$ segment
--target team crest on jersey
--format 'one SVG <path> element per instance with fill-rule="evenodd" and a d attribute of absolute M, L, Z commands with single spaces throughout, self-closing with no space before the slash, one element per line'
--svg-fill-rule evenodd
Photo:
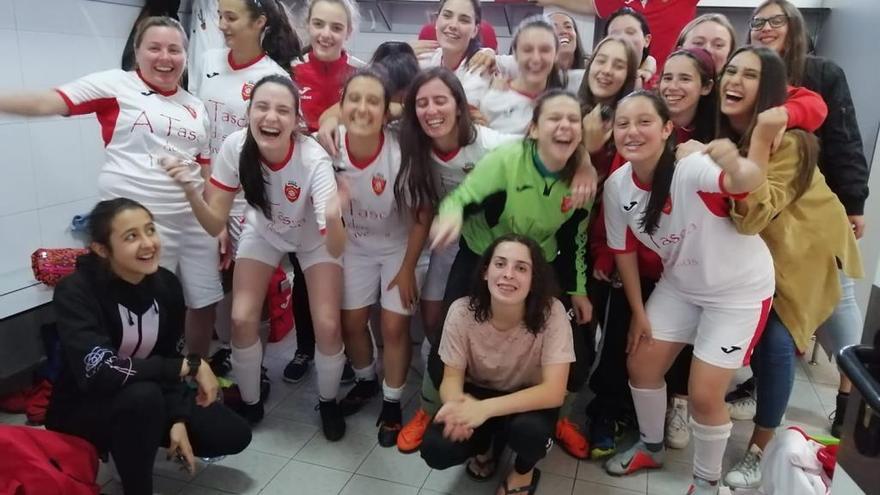
<path fill-rule="evenodd" d="M 463 167 L 463 172 L 466 174 L 470 173 L 474 168 L 475 166 L 476 165 L 472 162 L 467 162 Z"/>
<path fill-rule="evenodd" d="M 195 109 L 189 105 L 184 104 L 183 106 L 188 112 L 192 117 L 194 119 L 198 118 L 197 117 L 197 113 Z"/>
<path fill-rule="evenodd" d="M 254 83 L 250 82 L 245 82 L 241 89 L 241 94 L 243 101 L 249 101 L 252 95 L 252 92 L 254 87 Z"/>
<path fill-rule="evenodd" d="M 372 184 L 372 188 L 374 192 L 377 196 L 381 195 L 384 191 L 386 186 L 386 180 L 382 174 L 377 173 L 373 175 L 371 183 Z"/>
<path fill-rule="evenodd" d="M 570 195 L 567 195 L 562 198 L 561 205 L 561 211 L 562 213 L 566 213 L 572 209 L 573 204 L 572 199 Z"/>
<path fill-rule="evenodd" d="M 294 181 L 290 180 L 284 187 L 284 193 L 287 198 L 290 202 L 295 202 L 300 197 L 301 189 L 299 185 Z"/>

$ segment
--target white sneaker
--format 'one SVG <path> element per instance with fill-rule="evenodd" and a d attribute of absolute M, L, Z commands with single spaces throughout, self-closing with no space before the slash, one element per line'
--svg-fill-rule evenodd
<path fill-rule="evenodd" d="M 761 485 L 762 475 L 761 477 L 760 463 L 762 455 L 762 450 L 753 443 L 745 455 L 727 474 L 724 478 L 725 484 L 731 487 L 740 489 L 757 488 Z"/>
<path fill-rule="evenodd" d="M 731 419 L 738 420 L 746 420 L 750 421 L 754 418 L 756 410 L 756 401 L 754 397 L 750 396 L 726 403 Z"/>
<path fill-rule="evenodd" d="M 694 477 L 694 481 L 689 487 L 685 495 L 719 495 L 719 483 L 713 484 L 707 481 L 697 477 Z"/>
<path fill-rule="evenodd" d="M 690 437 L 690 433 L 688 421 L 689 417 L 688 412 L 688 403 L 687 399 L 674 397 L 671 407 L 666 412 L 665 442 L 668 447 L 675 449 L 684 449 L 689 443 Z"/>

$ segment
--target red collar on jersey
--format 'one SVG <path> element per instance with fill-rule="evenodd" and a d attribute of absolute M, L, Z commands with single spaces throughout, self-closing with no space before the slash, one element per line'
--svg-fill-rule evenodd
<path fill-rule="evenodd" d="M 637 176 L 634 169 L 632 171 L 632 179 L 634 183 L 639 189 L 650 192 L 652 188 L 652 184 L 647 184 L 641 181 L 640 180 Z"/>
<path fill-rule="evenodd" d="M 434 154 L 443 162 L 448 162 L 454 158 L 461 151 L 461 146 L 447 152 L 443 152 L 435 147 L 433 149 Z"/>
<path fill-rule="evenodd" d="M 241 70 L 249 67 L 257 63 L 261 60 L 266 56 L 265 52 L 261 54 L 257 57 L 253 59 L 240 64 L 236 64 L 233 59 L 231 50 L 229 50 L 227 58 L 229 66 L 235 71 Z"/>
<path fill-rule="evenodd" d="M 275 163 L 269 161 L 264 158 L 261 153 L 260 158 L 263 164 L 267 166 L 272 171 L 276 172 L 282 169 L 290 160 L 293 154 L 295 146 L 295 137 L 291 137 L 289 148 L 285 157 L 282 161 Z"/>
<path fill-rule="evenodd" d="M 314 56 L 313 52 L 308 52 L 308 59 L 307 63 L 315 66 L 320 69 L 334 73 L 339 70 L 342 70 L 349 67 L 349 58 L 345 50 L 343 50 L 339 58 L 333 61 L 323 61 Z"/>
<path fill-rule="evenodd" d="M 177 93 L 177 87 L 173 90 L 169 91 L 163 90 L 155 86 L 146 80 L 139 69 L 137 69 L 136 72 L 137 75 L 144 83 L 149 89 L 163 96 L 169 97 Z"/>
<path fill-rule="evenodd" d="M 373 155 L 365 159 L 356 159 L 351 153 L 349 143 L 349 137 L 347 132 L 345 138 L 346 151 L 352 165 L 361 170 L 365 169 L 376 160 L 384 145 L 384 130 L 380 135 L 379 145 Z"/>

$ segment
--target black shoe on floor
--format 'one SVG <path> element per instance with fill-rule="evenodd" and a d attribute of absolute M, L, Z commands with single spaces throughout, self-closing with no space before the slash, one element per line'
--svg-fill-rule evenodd
<path fill-rule="evenodd" d="M 323 434 L 328 441 L 338 441 L 344 436 L 346 429 L 345 421 L 339 406 L 336 401 L 326 401 L 320 400 L 317 409 L 319 410 L 322 423 Z"/>
<path fill-rule="evenodd" d="M 734 390 L 725 395 L 725 402 L 734 402 L 738 400 L 753 396 L 755 391 L 755 384 L 754 377 L 751 377 L 744 382 L 736 386 Z"/>
<path fill-rule="evenodd" d="M 254 404 L 247 404 L 243 402 L 236 404 L 233 410 L 247 421 L 253 426 L 261 422 L 264 416 L 264 402 L 261 400 Z"/>
<path fill-rule="evenodd" d="M 349 361 L 346 361 L 340 381 L 341 384 L 349 384 L 355 381 L 355 374 L 353 369 Z"/>
<path fill-rule="evenodd" d="M 399 402 L 392 402 L 387 400 L 383 400 L 383 408 L 377 421 L 378 431 L 378 441 L 379 445 L 386 448 L 396 446 L 398 435 L 402 428 L 402 410 Z"/>
<path fill-rule="evenodd" d="M 313 356 L 303 353 L 297 350 L 293 358 L 286 366 L 283 372 L 283 381 L 290 383 L 298 383 L 305 377 L 313 360 Z"/>
<path fill-rule="evenodd" d="M 838 392 L 836 399 L 836 409 L 832 414 L 832 422 L 830 430 L 832 436 L 839 439 L 846 413 L 846 406 L 849 399 L 849 393 L 845 394 Z"/>
<path fill-rule="evenodd" d="M 208 362 L 213 373 L 218 377 L 225 377 L 230 372 L 232 367 L 231 362 L 231 349 L 228 347 L 224 347 L 217 350 L 208 360 Z"/>
<path fill-rule="evenodd" d="M 370 380 L 356 380 L 354 387 L 348 393 L 339 403 L 340 408 L 344 416 L 349 416 L 357 412 L 361 409 L 375 396 L 380 392 L 380 386 L 377 378 Z"/>

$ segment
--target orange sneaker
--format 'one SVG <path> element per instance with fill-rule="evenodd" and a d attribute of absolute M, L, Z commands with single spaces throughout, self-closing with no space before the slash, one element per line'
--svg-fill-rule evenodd
<path fill-rule="evenodd" d="M 556 428 L 556 441 L 568 454 L 578 459 L 588 459 L 589 445 L 587 440 L 576 424 L 566 418 L 562 418 L 557 421 Z"/>
<path fill-rule="evenodd" d="M 422 442 L 425 433 L 432 419 L 423 408 L 419 408 L 413 418 L 400 430 L 397 440 L 397 446 L 400 452 L 405 453 L 411 453 L 418 450 Z"/>

